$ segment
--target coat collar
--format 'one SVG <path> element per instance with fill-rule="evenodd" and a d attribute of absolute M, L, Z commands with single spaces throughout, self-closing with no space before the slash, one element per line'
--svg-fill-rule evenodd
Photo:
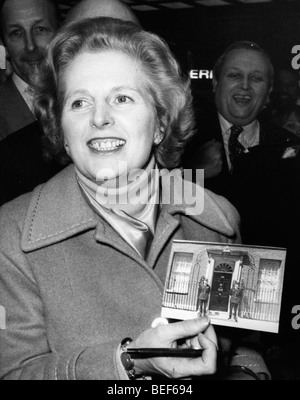
<path fill-rule="evenodd" d="M 43 185 L 38 186 L 33 192 L 31 198 L 25 221 L 21 244 L 22 250 L 26 252 L 38 249 L 54 243 L 59 242 L 78 233 L 83 232 L 96 227 L 97 223 L 96 215 L 91 208 L 87 206 L 86 202 L 82 195 L 79 187 L 76 181 L 74 166 L 70 165 L 53 178 Z"/>
<path fill-rule="evenodd" d="M 36 250 L 64 240 L 80 233 L 96 228 L 99 224 L 103 224 L 99 218 L 87 203 L 82 194 L 77 182 L 73 165 L 70 165 L 49 181 L 43 185 L 38 186 L 33 192 L 31 198 L 25 221 L 24 229 L 22 234 L 21 247 L 24 252 L 28 252 Z M 170 216 L 173 220 L 175 214 L 179 214 L 186 215 L 187 209 L 194 207 L 189 202 L 184 204 L 174 204 L 173 200 L 178 198 L 178 190 L 196 189 L 196 195 L 203 197 L 204 204 L 200 203 L 201 213 L 197 215 L 190 215 L 191 218 L 208 228 L 227 236 L 234 236 L 235 230 L 227 218 L 216 200 L 216 196 L 191 182 L 183 181 L 178 172 L 175 176 L 176 186 L 169 192 L 165 189 L 169 186 L 164 184 L 168 175 L 162 176 L 162 185 L 165 197 L 171 199 L 171 204 L 163 204 L 161 213 L 163 218 L 170 221 Z M 183 182 L 188 185 L 183 187 Z"/>
<path fill-rule="evenodd" d="M 186 215 L 204 226 L 227 236 L 232 236 L 236 233 L 234 228 L 219 204 L 221 197 L 188 180 L 184 180 L 178 169 L 175 175 L 174 174 L 161 173 L 162 179 L 162 186 L 164 194 L 163 198 L 170 198 L 171 200 L 170 204 L 165 204 L 162 210 L 162 214 L 167 213 L 172 215 L 179 214 Z M 174 177 L 174 185 L 169 185 L 170 176 Z M 181 195 L 183 195 L 183 201 L 178 204 L 177 199 L 181 200 Z M 195 199 L 197 200 L 195 204 Z"/>

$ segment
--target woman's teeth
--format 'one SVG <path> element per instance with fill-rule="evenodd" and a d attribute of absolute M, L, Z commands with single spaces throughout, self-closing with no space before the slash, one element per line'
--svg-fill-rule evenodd
<path fill-rule="evenodd" d="M 104 140 L 94 140 L 89 143 L 89 146 L 94 149 L 98 151 L 111 151 L 116 149 L 119 147 L 124 145 L 126 141 L 122 140 L 112 140 L 106 139 Z"/>

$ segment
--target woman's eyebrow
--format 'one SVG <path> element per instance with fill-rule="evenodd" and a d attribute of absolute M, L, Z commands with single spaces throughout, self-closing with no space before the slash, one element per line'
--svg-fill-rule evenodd
<path fill-rule="evenodd" d="M 87 90 L 83 89 L 79 89 L 77 90 L 78 89 L 71 91 L 66 97 L 66 99 L 68 99 L 73 96 L 76 95 L 89 95 L 90 97 L 90 93 Z"/>
<path fill-rule="evenodd" d="M 112 91 L 116 91 L 127 90 L 136 91 L 134 92 L 140 93 L 140 90 L 137 88 L 131 86 L 123 85 L 121 86 L 117 86 L 112 88 Z"/>

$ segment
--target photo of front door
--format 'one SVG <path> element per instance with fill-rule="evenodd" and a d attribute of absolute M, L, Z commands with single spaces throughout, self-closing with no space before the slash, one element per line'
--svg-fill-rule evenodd
<path fill-rule="evenodd" d="M 225 263 L 221 262 L 216 265 L 213 275 L 211 293 L 209 306 L 209 310 L 216 311 L 227 312 L 228 308 L 230 291 L 232 279 L 234 268 L 234 261 L 230 261 Z"/>

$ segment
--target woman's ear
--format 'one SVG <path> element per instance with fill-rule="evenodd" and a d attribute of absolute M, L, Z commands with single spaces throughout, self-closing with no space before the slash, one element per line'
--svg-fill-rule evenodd
<path fill-rule="evenodd" d="M 64 147 L 68 155 L 70 155 L 69 152 L 69 147 L 67 142 L 65 139 L 64 143 Z"/>
<path fill-rule="evenodd" d="M 165 131 L 163 127 L 160 127 L 156 132 L 154 136 L 154 143 L 156 146 L 160 144 L 164 137 L 164 133 Z"/>

